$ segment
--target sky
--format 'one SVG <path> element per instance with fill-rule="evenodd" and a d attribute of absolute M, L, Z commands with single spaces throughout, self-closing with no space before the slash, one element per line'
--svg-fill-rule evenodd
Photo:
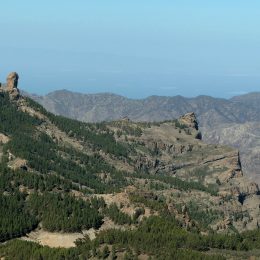
<path fill-rule="evenodd" d="M 9 0 L 0 2 L 0 82 L 4 82 L 7 74 L 12 71 L 17 71 L 20 76 L 19 87 L 31 93 L 44 94 L 56 90 L 63 89 L 86 93 L 111 92 L 133 98 L 142 98 L 152 95 L 170 96 L 179 95 L 190 97 L 200 95 L 208 95 L 227 98 L 237 95 L 260 90 L 260 0 L 220 0 L 216 1 L 202 0 L 90 0 L 47 0 L 43 1 L 23 0 Z"/>

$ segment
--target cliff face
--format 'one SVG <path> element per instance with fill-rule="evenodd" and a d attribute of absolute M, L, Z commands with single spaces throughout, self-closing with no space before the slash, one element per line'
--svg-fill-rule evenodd
<path fill-rule="evenodd" d="M 213 128 L 207 127 L 202 127 L 203 137 L 205 142 L 212 143 L 216 143 L 229 145 L 234 147 L 240 150 L 241 158 L 241 162 L 247 176 L 258 183 L 260 183 L 260 174 L 259 176 L 260 168 L 260 140 L 260 122 L 248 122 L 241 124 L 237 123 L 231 124 L 222 124 L 218 125 Z"/>

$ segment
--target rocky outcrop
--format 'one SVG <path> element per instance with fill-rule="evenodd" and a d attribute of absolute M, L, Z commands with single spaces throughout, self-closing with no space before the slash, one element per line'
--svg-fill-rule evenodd
<path fill-rule="evenodd" d="M 7 153 L 8 163 L 8 167 L 14 170 L 25 170 L 27 171 L 29 167 L 28 168 L 28 164 L 27 160 L 26 160 L 19 158 L 17 158 L 8 148 Z"/>
<path fill-rule="evenodd" d="M 231 189 L 231 191 L 232 195 L 240 197 L 239 198 L 239 200 L 242 200 L 248 196 L 252 195 L 256 195 L 259 194 L 259 187 L 257 183 L 251 182 L 244 178 L 243 181 L 244 182 L 239 183 L 239 186 L 236 186 Z"/>
<path fill-rule="evenodd" d="M 260 122 L 248 122 L 243 124 L 221 124 L 213 128 L 205 127 L 202 129 L 204 141 L 211 143 L 218 143 L 233 146 L 239 148 L 241 155 L 241 159 L 243 167 L 245 174 L 249 176 L 252 180 L 257 181 L 260 185 L 260 176 L 259 172 L 260 166 Z"/>
<path fill-rule="evenodd" d="M 18 83 L 19 75 L 15 72 L 11 72 L 7 77 L 7 89 L 8 91 L 12 91 L 13 89 L 17 89 L 18 85 Z"/>
<path fill-rule="evenodd" d="M 165 143 L 161 141 L 154 142 L 152 141 L 147 143 L 147 147 L 153 151 L 159 151 L 157 152 L 163 151 L 169 153 L 167 154 L 176 155 L 184 154 L 188 152 L 192 152 L 194 146 L 191 144 L 186 144 L 170 143 Z"/>
<path fill-rule="evenodd" d="M 217 222 L 216 229 L 217 231 L 221 231 L 226 230 L 232 226 L 232 219 L 229 217 L 225 218 L 222 222 L 221 220 L 218 224 Z"/>
<path fill-rule="evenodd" d="M 150 158 L 146 156 L 140 156 L 136 159 L 135 164 L 135 169 L 139 171 L 143 171 L 145 172 L 150 171 L 151 173 L 155 173 L 160 169 L 164 169 L 164 163 L 157 159 Z"/>
<path fill-rule="evenodd" d="M 23 170 L 27 171 L 29 167 L 28 168 L 28 164 L 26 160 L 18 158 L 15 158 L 15 159 L 11 161 L 8 163 L 8 167 L 12 169 L 13 170 Z"/>
<path fill-rule="evenodd" d="M 222 155 L 217 155 L 209 156 L 201 162 L 202 164 L 207 165 L 211 164 L 215 167 L 226 168 L 226 170 L 224 170 L 220 173 L 217 173 L 218 179 L 221 183 L 229 183 L 230 181 L 231 180 L 235 178 L 239 178 L 243 177 L 243 172 L 241 166 L 240 160 L 240 156 L 238 151 L 234 150 L 234 151 L 221 154 Z"/>
<path fill-rule="evenodd" d="M 0 144 L 7 144 L 5 143 L 9 142 L 10 138 L 7 136 L 1 133 L 0 134 Z"/>
<path fill-rule="evenodd" d="M 9 93 L 11 99 L 16 99 L 20 96 L 20 92 L 18 88 L 18 84 L 19 76 L 16 72 L 12 72 L 7 76 L 6 83 L 6 88 L 4 90 Z"/>
<path fill-rule="evenodd" d="M 196 116 L 194 112 L 190 112 L 192 113 L 188 113 L 182 116 L 181 116 L 179 120 L 181 121 L 181 123 L 189 127 L 194 128 L 197 130 L 198 130 L 198 122 Z"/>

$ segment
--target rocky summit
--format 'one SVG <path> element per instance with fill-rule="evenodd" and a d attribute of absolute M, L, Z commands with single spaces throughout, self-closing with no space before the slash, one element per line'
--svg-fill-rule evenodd
<path fill-rule="evenodd" d="M 257 255 L 257 251 L 251 251 L 259 248 L 260 197 L 259 186 L 244 175 L 238 150 L 224 145 L 207 144 L 202 141 L 197 118 L 192 111 L 178 118 L 159 122 L 134 122 L 126 117 L 116 121 L 95 123 L 85 123 L 52 114 L 30 98 L 20 95 L 17 86 L 19 76 L 12 72 L 7 78 L 7 88 L 2 87 L 0 94 L 0 214 L 0 257 L 8 259 L 25 259 L 29 254 L 33 254 L 32 259 L 64 259 L 105 258 L 110 255 L 122 259 L 127 256 L 131 259 L 189 259 L 221 259 Z"/>
<path fill-rule="evenodd" d="M 19 76 L 16 72 L 12 72 L 7 76 L 6 83 L 6 84 L 2 86 L 1 82 L 0 85 L 0 91 L 8 92 L 10 96 L 11 99 L 17 99 L 19 97 L 20 93 L 18 88 L 18 84 Z"/>

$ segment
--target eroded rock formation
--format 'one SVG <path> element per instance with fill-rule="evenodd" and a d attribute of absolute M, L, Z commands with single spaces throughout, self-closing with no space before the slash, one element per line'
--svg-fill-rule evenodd
<path fill-rule="evenodd" d="M 11 72 L 7 77 L 6 82 L 6 86 L 3 90 L 9 93 L 11 99 L 17 99 L 20 95 L 20 93 L 18 87 L 18 83 L 19 77 L 18 73 L 15 72 Z"/>
<path fill-rule="evenodd" d="M 198 122 L 196 116 L 194 112 L 190 112 L 192 113 L 188 113 L 182 116 L 181 116 L 179 120 L 185 125 L 189 127 L 196 128 L 194 129 L 198 130 Z"/>
<path fill-rule="evenodd" d="M 7 90 L 10 91 L 14 89 L 17 89 L 18 85 L 19 75 L 15 72 L 11 72 L 7 77 Z"/>

